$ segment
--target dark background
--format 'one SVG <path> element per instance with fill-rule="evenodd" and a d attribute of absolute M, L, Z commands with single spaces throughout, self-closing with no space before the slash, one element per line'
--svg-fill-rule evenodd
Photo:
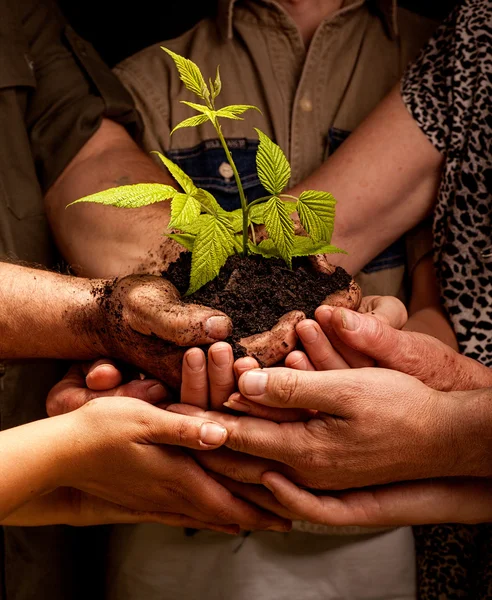
<path fill-rule="evenodd" d="M 134 3 L 127 0 L 126 5 L 122 1 L 106 0 L 58 0 L 65 15 L 79 34 L 91 42 L 110 66 L 151 44 L 175 37 L 193 26 L 198 20 L 215 13 L 216 0 L 204 0 L 197 2 L 186 0 L 138 0 Z M 400 5 L 432 18 L 443 18 L 457 2 L 457 0 L 401 0 Z"/>

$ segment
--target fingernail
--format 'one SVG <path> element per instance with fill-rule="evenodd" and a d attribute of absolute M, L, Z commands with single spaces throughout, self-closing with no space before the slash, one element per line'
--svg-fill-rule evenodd
<path fill-rule="evenodd" d="M 230 409 L 242 412 L 246 412 L 247 413 L 251 411 L 251 406 L 243 402 L 234 400 L 229 400 L 225 402 L 224 401 L 223 405 Z"/>
<path fill-rule="evenodd" d="M 245 395 L 252 395 L 254 396 L 263 394 L 265 392 L 268 379 L 268 374 L 261 370 L 253 370 L 244 374 L 241 376 L 242 388 Z"/>
<path fill-rule="evenodd" d="M 274 525 L 269 527 L 266 529 L 269 531 L 281 532 L 282 533 L 289 532 L 291 528 L 291 525 Z"/>
<path fill-rule="evenodd" d="M 223 316 L 213 316 L 208 319 L 206 323 L 206 335 L 211 338 L 215 339 L 220 340 L 224 339 L 230 335 L 231 331 L 231 325 L 230 321 L 227 317 Z"/>
<path fill-rule="evenodd" d="M 186 353 L 186 360 L 187 364 L 191 370 L 196 372 L 201 370 L 204 365 L 204 361 L 202 353 L 198 351 L 194 351 Z"/>
<path fill-rule="evenodd" d="M 228 346 L 222 345 L 212 349 L 210 354 L 213 362 L 216 366 L 220 367 L 227 366 L 231 361 L 231 356 L 230 351 Z"/>
<path fill-rule="evenodd" d="M 160 384 L 156 384 L 148 389 L 147 394 L 148 399 L 151 403 L 155 403 L 165 398 L 166 394 L 166 389 Z"/>
<path fill-rule="evenodd" d="M 303 341 L 307 343 L 314 343 L 318 338 L 318 332 L 315 326 L 311 324 L 302 324 L 297 327 L 297 331 Z"/>
<path fill-rule="evenodd" d="M 215 423 L 206 423 L 201 426 L 200 434 L 200 438 L 201 442 L 207 445 L 214 446 L 221 444 L 224 440 L 227 434 L 227 430 L 223 427 Z"/>
<path fill-rule="evenodd" d="M 359 328 L 360 322 L 358 315 L 356 313 L 349 311 L 341 310 L 341 316 L 342 324 L 343 328 L 350 331 L 354 331 Z"/>

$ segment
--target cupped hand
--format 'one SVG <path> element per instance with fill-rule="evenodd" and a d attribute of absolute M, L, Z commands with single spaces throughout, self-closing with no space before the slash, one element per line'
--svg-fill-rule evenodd
<path fill-rule="evenodd" d="M 182 302 L 176 288 L 164 278 L 147 275 L 131 275 L 110 283 L 98 285 L 94 291 L 99 308 L 99 321 L 96 325 L 97 334 L 101 342 L 104 354 L 127 362 L 156 377 L 174 389 L 179 388 L 181 377 L 181 360 L 184 353 L 184 347 L 209 344 L 228 337 L 232 330 L 231 321 L 224 313 L 204 306 Z"/>
<path fill-rule="evenodd" d="M 94 362 L 81 362 L 73 364 L 64 378 L 51 389 L 47 397 L 46 403 L 47 415 L 53 416 L 70 412 L 80 407 L 89 401 L 99 397 L 130 397 L 139 399 L 152 404 L 157 404 L 170 399 L 170 393 L 160 382 L 154 379 L 146 379 L 136 378 L 123 382 L 123 371 L 116 366 L 115 362 L 108 359 L 101 359 Z M 132 375 L 138 377 L 137 372 Z"/>
<path fill-rule="evenodd" d="M 227 439 L 227 429 L 210 420 L 174 414 L 132 398 L 100 398 L 89 402 L 77 410 L 57 418 L 66 420 L 65 437 L 70 443 L 60 446 L 61 459 L 54 475 L 56 486 L 76 488 L 88 494 L 133 510 L 179 514 L 205 523 L 234 524 L 246 529 L 265 529 L 273 526 L 285 531 L 289 524 L 236 498 L 208 475 L 181 447 L 203 451 L 219 447 Z"/>
<path fill-rule="evenodd" d="M 290 515 L 314 523 L 332 526 L 360 526 L 369 527 L 423 525 L 427 524 L 454 523 L 472 524 L 490 522 L 492 518 L 492 480 L 484 478 L 448 478 L 398 483 L 352 491 L 318 495 L 300 488 L 278 473 L 266 472 L 262 477 L 262 482 L 272 493 L 275 500 L 283 507 L 283 511 L 276 508 L 277 514 Z M 259 499 L 264 499 L 264 506 L 277 507 L 272 498 L 262 494 Z M 248 490 L 249 486 L 240 483 L 247 492 L 242 497 L 254 497 L 254 490 Z"/>
<path fill-rule="evenodd" d="M 298 353 L 292 353 L 286 361 L 286 365 L 295 368 L 316 368 L 320 370 L 334 368 L 346 368 L 350 366 L 370 366 L 374 365 L 412 375 L 430 387 L 444 391 L 481 389 L 492 385 L 492 370 L 472 359 L 461 355 L 446 344 L 431 336 L 421 333 L 399 330 L 397 322 L 398 311 L 392 310 L 393 317 L 389 318 L 391 306 L 387 304 L 383 313 L 377 309 L 363 314 L 345 309 L 331 309 L 322 306 L 315 314 L 319 324 L 317 331 L 319 344 L 305 340 L 304 344 L 310 360 Z M 344 348 L 343 357 L 332 350 L 333 340 L 337 340 L 336 344 Z M 310 322 L 307 326 L 300 324 L 297 328 L 305 327 L 312 336 L 310 329 L 317 327 Z M 325 331 L 329 333 L 330 343 L 326 341 Z M 306 338 L 305 332 L 300 332 L 300 336 Z"/>
<path fill-rule="evenodd" d="M 369 368 L 320 372 L 307 372 L 281 368 L 247 371 L 238 381 L 242 401 L 280 408 L 317 410 L 316 415 L 306 422 L 276 423 L 254 418 L 208 413 L 208 417 L 223 423 L 229 431 L 229 437 L 225 445 L 234 451 L 223 461 L 224 449 L 199 459 L 206 468 L 245 482 L 260 483 L 262 472 L 275 470 L 282 473 L 301 485 L 321 489 L 342 489 L 382 484 L 397 481 L 447 476 L 486 476 L 490 472 L 489 437 L 484 430 L 486 426 L 479 417 L 481 402 L 474 391 L 446 393 L 433 390 L 415 378 L 393 371 Z M 241 452 L 258 457 L 256 465 L 244 459 Z"/>
<path fill-rule="evenodd" d="M 316 321 L 306 320 L 297 325 L 296 331 L 303 345 L 305 352 L 295 351 L 286 358 L 285 365 L 291 368 L 302 370 L 325 370 L 351 368 L 357 368 L 376 365 L 376 360 L 369 355 L 356 349 L 345 342 L 343 337 L 339 337 L 336 325 L 341 319 L 342 325 L 347 325 L 343 320 L 348 311 L 335 306 L 321 306 L 316 311 L 315 315 Z M 395 297 L 389 296 L 367 296 L 362 299 L 358 312 L 360 314 L 369 314 L 384 324 L 396 329 L 401 329 L 405 324 L 408 317 L 406 309 L 403 303 Z"/>

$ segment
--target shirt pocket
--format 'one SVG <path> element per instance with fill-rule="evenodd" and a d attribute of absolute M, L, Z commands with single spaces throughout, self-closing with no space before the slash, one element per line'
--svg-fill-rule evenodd
<path fill-rule="evenodd" d="M 204 189 L 211 193 L 225 210 L 230 211 L 240 208 L 240 198 L 232 169 L 228 162 L 219 139 L 205 140 L 194 147 L 168 150 L 165 154 L 182 169 L 186 174 L 190 176 L 196 186 Z M 239 139 L 226 139 L 227 144 L 237 168 L 248 203 L 268 193 L 258 179 L 256 168 L 256 153 L 258 146 L 258 140 Z"/>

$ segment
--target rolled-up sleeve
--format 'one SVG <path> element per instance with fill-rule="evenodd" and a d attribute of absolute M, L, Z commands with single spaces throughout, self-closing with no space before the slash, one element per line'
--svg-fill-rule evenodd
<path fill-rule="evenodd" d="M 66 166 L 98 128 L 104 116 L 125 125 L 133 135 L 138 127 L 138 118 L 130 95 L 88 42 L 79 37 L 65 21 L 56 5 L 50 0 L 20 0 L 23 33 L 27 40 L 30 54 L 28 58 L 32 67 L 36 82 L 36 88 L 30 96 L 27 109 L 26 120 L 34 159 L 39 180 L 43 189 L 49 188 Z"/>

